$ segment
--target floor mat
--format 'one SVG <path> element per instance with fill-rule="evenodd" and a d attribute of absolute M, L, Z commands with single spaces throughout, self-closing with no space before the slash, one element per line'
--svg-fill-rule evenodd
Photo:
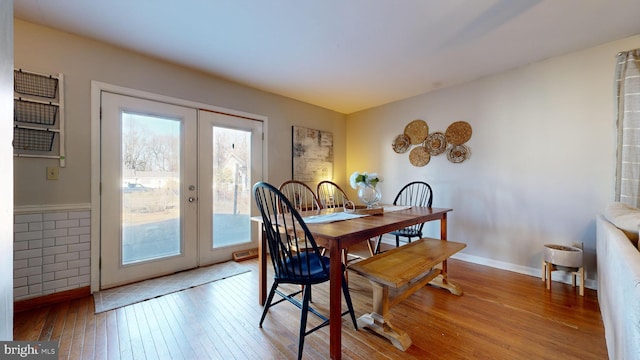
<path fill-rule="evenodd" d="M 251 271 L 249 267 L 233 261 L 227 262 L 185 271 L 170 275 L 101 291 L 94 293 L 95 313 L 103 312 L 161 296 L 237 275 Z"/>

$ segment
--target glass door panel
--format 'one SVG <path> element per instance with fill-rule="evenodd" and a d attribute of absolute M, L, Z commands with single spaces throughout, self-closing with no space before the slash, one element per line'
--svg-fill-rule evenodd
<path fill-rule="evenodd" d="M 251 169 L 251 131 L 232 129 L 217 126 L 213 126 L 212 132 L 213 140 L 213 177 L 212 208 L 213 220 L 212 227 L 213 235 L 210 241 L 213 248 L 247 243 L 251 241 L 250 222 L 251 198 L 251 187 L 249 169 Z"/>
<path fill-rule="evenodd" d="M 181 125 L 180 120 L 147 115 L 123 112 L 122 117 L 122 156 L 121 160 L 122 172 L 122 235 L 122 264 L 126 265 L 143 261 L 178 255 L 181 253 L 180 193 L 180 183 L 179 170 L 181 165 L 180 142 Z"/>

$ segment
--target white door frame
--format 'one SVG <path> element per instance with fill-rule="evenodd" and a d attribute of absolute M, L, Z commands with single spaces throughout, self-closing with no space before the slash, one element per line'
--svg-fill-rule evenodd
<path fill-rule="evenodd" d="M 268 117 L 201 103 L 171 97 L 96 81 L 91 81 L 91 208 L 91 281 L 90 288 L 92 293 L 98 291 L 100 287 L 100 269 L 99 265 L 100 255 L 100 177 L 100 116 L 101 92 L 104 91 L 156 101 L 198 109 L 208 110 L 251 119 L 263 121 L 262 163 L 262 179 L 268 181 L 268 168 L 267 164 L 268 154 Z M 252 230 L 252 240 L 257 242 L 257 234 Z"/>

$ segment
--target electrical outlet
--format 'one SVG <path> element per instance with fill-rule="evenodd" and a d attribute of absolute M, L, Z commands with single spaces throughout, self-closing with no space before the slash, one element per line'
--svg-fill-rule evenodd
<path fill-rule="evenodd" d="M 59 176 L 59 168 L 57 167 L 47 167 L 47 180 L 58 180 Z"/>

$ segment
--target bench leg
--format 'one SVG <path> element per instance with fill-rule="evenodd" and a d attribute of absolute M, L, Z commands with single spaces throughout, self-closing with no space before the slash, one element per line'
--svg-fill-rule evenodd
<path fill-rule="evenodd" d="M 389 290 L 387 286 L 381 285 L 371 281 L 373 289 L 373 312 L 362 316 L 357 321 L 359 327 L 367 328 L 383 337 L 387 338 L 397 348 L 404 351 L 410 347 L 412 342 L 408 334 L 402 330 L 396 328 L 389 322 L 390 316 L 388 313 L 389 309 Z"/>
<path fill-rule="evenodd" d="M 442 274 L 432 280 L 429 284 L 441 288 L 446 289 L 454 295 L 461 296 L 463 293 L 461 286 L 456 283 L 449 280 Z"/>
<path fill-rule="evenodd" d="M 442 265 L 438 267 L 434 268 L 440 273 L 436 276 L 429 282 L 430 285 L 438 287 L 447 290 L 453 294 L 459 296 L 463 294 L 462 288 L 458 284 L 453 282 L 448 279 L 447 274 Z"/>

